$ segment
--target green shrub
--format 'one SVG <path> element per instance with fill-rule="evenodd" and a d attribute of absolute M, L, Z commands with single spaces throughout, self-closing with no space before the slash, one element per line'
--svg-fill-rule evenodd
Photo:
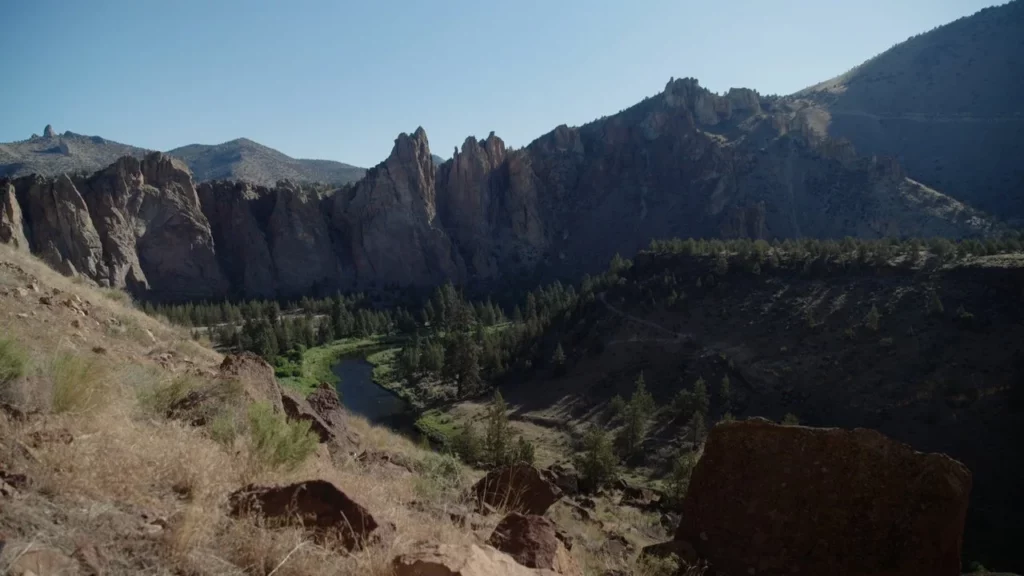
<path fill-rule="evenodd" d="M 454 452 L 465 462 L 471 465 L 480 461 L 483 453 L 483 446 L 482 441 L 477 433 L 474 425 L 470 422 L 465 425 L 455 436 L 452 443 Z"/>
<path fill-rule="evenodd" d="M 787 425 L 799 425 L 800 423 L 799 418 L 795 414 L 791 413 L 787 413 L 782 420 L 782 424 Z"/>
<path fill-rule="evenodd" d="M 418 467 L 419 473 L 416 478 L 413 488 L 420 497 L 435 501 L 445 496 L 453 496 L 459 493 L 464 489 L 466 481 L 462 468 L 457 459 L 449 454 L 440 454 L 433 452 L 426 452 Z"/>
<path fill-rule="evenodd" d="M 241 435 L 244 431 L 235 412 L 228 410 L 220 410 L 210 421 L 207 427 L 207 432 L 211 439 L 227 447 L 233 446 L 237 437 Z"/>
<path fill-rule="evenodd" d="M 649 554 L 639 556 L 636 561 L 636 564 L 632 572 L 633 576 L 674 576 L 680 573 L 680 560 L 674 553 L 663 557 Z"/>
<path fill-rule="evenodd" d="M 100 406 L 105 398 L 107 386 L 107 370 L 97 357 L 83 357 L 68 353 L 58 353 L 49 366 L 48 374 L 52 389 L 51 409 L 54 413 L 77 412 L 88 412 Z"/>
<path fill-rule="evenodd" d="M 185 399 L 188 394 L 200 388 L 198 378 L 188 375 L 177 375 L 165 383 L 160 383 L 148 388 L 140 388 L 139 393 L 140 404 L 153 416 L 166 416 L 173 406 Z"/>
<path fill-rule="evenodd" d="M 22 348 L 16 341 L 3 337 L 0 341 L 0 391 L 2 391 L 19 379 L 25 374 L 26 366 L 28 362 L 26 354 Z"/>
<path fill-rule="evenodd" d="M 310 423 L 306 421 L 289 422 L 282 415 L 274 413 L 269 404 L 262 402 L 249 406 L 248 417 L 252 444 L 250 454 L 256 465 L 271 469 L 281 468 L 294 469 L 314 452 L 318 443 L 318 437 L 310 431 Z"/>
<path fill-rule="evenodd" d="M 676 504 L 681 503 L 688 489 L 693 470 L 696 464 L 697 456 L 691 452 L 678 454 L 674 460 L 668 482 L 668 494 L 670 501 Z"/>
<path fill-rule="evenodd" d="M 518 436 L 516 442 L 511 451 L 510 463 L 515 464 L 520 463 L 527 464 L 532 466 L 535 462 L 535 449 L 534 444 L 522 436 Z"/>

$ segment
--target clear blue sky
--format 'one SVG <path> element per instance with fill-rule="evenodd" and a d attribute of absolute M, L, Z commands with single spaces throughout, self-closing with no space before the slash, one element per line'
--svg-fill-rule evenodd
<path fill-rule="evenodd" d="M 425 127 L 434 153 L 446 157 L 469 135 L 483 137 L 493 130 L 511 146 L 522 146 L 561 123 L 575 125 L 616 112 L 662 89 L 669 77 L 693 76 L 715 92 L 742 85 L 767 93 L 786 94 L 836 75 L 908 37 L 999 2 L 980 0 L 701 0 L 498 0 L 343 1 L 321 0 L 0 0 L 0 54 L 4 55 L 0 111 L 0 142 L 23 139 L 47 125 L 163 151 L 190 143 L 217 143 L 244 136 L 298 157 L 334 159 L 369 167 L 386 157 L 397 133 Z"/>

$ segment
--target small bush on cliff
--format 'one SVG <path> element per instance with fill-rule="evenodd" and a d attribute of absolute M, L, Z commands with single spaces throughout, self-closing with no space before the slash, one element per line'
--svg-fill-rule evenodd
<path fill-rule="evenodd" d="M 59 353 L 50 364 L 48 374 L 52 387 L 51 407 L 54 413 L 77 412 L 88 412 L 102 405 L 106 392 L 107 370 L 96 357 L 87 358 L 68 353 Z"/>
<path fill-rule="evenodd" d="M 522 436 L 518 436 L 515 444 L 512 449 L 511 454 L 510 463 L 515 464 L 523 464 L 534 465 L 535 461 L 535 448 L 532 442 L 528 441 Z"/>
<path fill-rule="evenodd" d="M 4 338 L 0 340 L 0 398 L 2 398 L 8 386 L 9 386 L 24 375 L 27 363 L 27 356 L 18 343 L 11 339 Z"/>
<path fill-rule="evenodd" d="M 310 430 L 310 423 L 305 421 L 289 422 L 282 415 L 274 413 L 270 405 L 262 402 L 250 405 L 248 414 L 251 437 L 251 448 L 250 455 L 254 464 L 260 467 L 271 469 L 283 468 L 294 469 L 314 452 L 318 443 L 318 438 Z"/>

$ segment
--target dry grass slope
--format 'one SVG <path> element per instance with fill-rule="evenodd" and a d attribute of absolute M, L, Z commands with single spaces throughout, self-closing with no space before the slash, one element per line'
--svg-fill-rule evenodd
<path fill-rule="evenodd" d="M 453 480 L 365 465 L 346 457 L 333 460 L 322 450 L 292 467 L 256 465 L 248 437 L 225 443 L 212 426 L 198 427 L 165 416 L 155 406 L 198 386 L 209 386 L 220 356 L 189 341 L 187 334 L 163 324 L 85 284 L 58 275 L 28 255 L 0 245 L 0 318 L 3 401 L 18 408 L 0 411 L 0 472 L 24 474 L 28 481 L 0 506 L 0 532 L 8 540 L 0 562 L 1 574 L 20 553 L 42 546 L 54 547 L 68 554 L 80 547 L 95 546 L 108 574 L 390 574 L 390 560 L 418 539 L 460 544 L 473 541 L 477 535 L 448 521 L 443 512 L 417 511 L 406 505 L 415 499 L 432 498 L 432 511 L 455 505 L 468 478 L 458 466 Z M 395 536 L 348 556 L 314 543 L 299 530 L 268 529 L 246 519 L 229 519 L 225 506 L 228 494 L 246 483 L 284 483 L 308 479 L 328 479 L 370 510 L 381 523 L 395 523 Z M 361 434 L 365 448 L 402 453 L 416 461 L 430 462 L 436 459 L 403 438 L 353 417 L 350 424 Z"/>

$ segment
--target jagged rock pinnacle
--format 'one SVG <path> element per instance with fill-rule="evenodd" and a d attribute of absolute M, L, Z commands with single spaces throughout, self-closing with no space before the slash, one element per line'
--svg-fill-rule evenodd
<path fill-rule="evenodd" d="M 55 136 L 55 133 L 51 125 L 48 124 L 44 129 L 43 133 L 43 137 L 46 138 L 51 138 Z"/>

